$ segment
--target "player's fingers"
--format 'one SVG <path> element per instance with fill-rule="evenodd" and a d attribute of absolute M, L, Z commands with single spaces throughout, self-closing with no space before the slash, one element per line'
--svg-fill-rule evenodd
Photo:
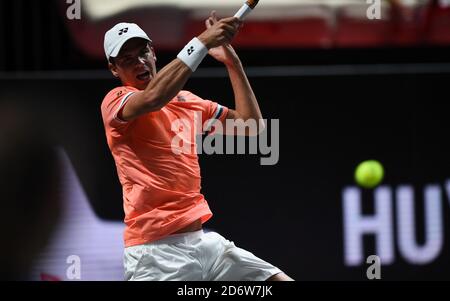
<path fill-rule="evenodd" d="M 227 27 L 223 27 L 223 31 L 221 32 L 221 36 L 225 37 L 227 40 L 231 40 L 234 35 L 235 32 L 233 28 Z"/>
<path fill-rule="evenodd" d="M 213 22 L 217 22 L 218 21 L 216 12 L 214 9 L 211 13 L 211 18 L 215 21 Z"/>
<path fill-rule="evenodd" d="M 243 27 L 244 22 L 238 19 L 236 23 L 237 28 L 240 29 L 242 27 Z"/>
<path fill-rule="evenodd" d="M 209 28 L 214 24 L 211 18 L 209 18 L 205 20 L 205 24 L 206 28 Z"/>
<path fill-rule="evenodd" d="M 238 32 L 239 28 L 231 25 L 225 24 L 223 28 L 224 28 L 224 30 L 232 34 L 233 35 L 234 35 Z"/>
<path fill-rule="evenodd" d="M 236 18 L 232 17 L 233 18 L 222 19 L 223 23 L 224 23 L 233 27 L 237 30 L 242 26 L 243 22 Z"/>
<path fill-rule="evenodd" d="M 241 22 L 237 17 L 226 17 L 228 18 L 224 18 L 219 21 L 229 24 L 237 24 Z"/>
<path fill-rule="evenodd" d="M 237 30 L 239 28 L 239 24 L 235 23 L 223 23 L 223 26 L 230 29 L 231 30 Z"/>
<path fill-rule="evenodd" d="M 225 31 L 224 36 L 224 41 L 227 43 L 231 43 L 232 40 L 235 35 L 235 33 L 231 31 Z"/>

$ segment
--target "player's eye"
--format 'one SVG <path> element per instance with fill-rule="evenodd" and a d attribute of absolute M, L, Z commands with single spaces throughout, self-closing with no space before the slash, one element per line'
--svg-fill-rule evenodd
<path fill-rule="evenodd" d="M 127 65 L 131 64 L 133 60 L 133 58 L 131 57 L 125 57 L 121 59 L 122 64 Z"/>

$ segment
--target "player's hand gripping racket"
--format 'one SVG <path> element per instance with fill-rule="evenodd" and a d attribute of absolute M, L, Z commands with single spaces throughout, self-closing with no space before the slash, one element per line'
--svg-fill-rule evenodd
<path fill-rule="evenodd" d="M 235 17 L 236 17 L 242 21 L 256 6 L 257 5 L 259 0 L 247 0 L 242 6 L 239 10 L 234 16 Z"/>

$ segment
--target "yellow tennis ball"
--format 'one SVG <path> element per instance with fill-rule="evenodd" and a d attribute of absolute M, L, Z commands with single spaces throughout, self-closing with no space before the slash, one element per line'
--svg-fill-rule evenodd
<path fill-rule="evenodd" d="M 368 160 L 360 163 L 357 167 L 355 171 L 355 181 L 361 186 L 365 188 L 373 188 L 379 184 L 383 179 L 384 175 L 384 171 L 383 167 L 379 161 L 373 160 Z"/>

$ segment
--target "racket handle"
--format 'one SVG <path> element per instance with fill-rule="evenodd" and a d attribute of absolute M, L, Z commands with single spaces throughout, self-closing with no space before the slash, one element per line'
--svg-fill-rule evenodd
<path fill-rule="evenodd" d="M 242 6 L 239 10 L 235 15 L 234 17 L 236 17 L 241 20 L 245 20 L 243 19 L 255 8 L 259 1 L 260 0 L 247 0 Z"/>
<path fill-rule="evenodd" d="M 252 10 L 252 8 L 249 8 L 251 7 L 246 4 L 248 3 L 244 3 L 237 13 L 233 16 L 241 20 L 245 20 L 244 19 Z"/>

